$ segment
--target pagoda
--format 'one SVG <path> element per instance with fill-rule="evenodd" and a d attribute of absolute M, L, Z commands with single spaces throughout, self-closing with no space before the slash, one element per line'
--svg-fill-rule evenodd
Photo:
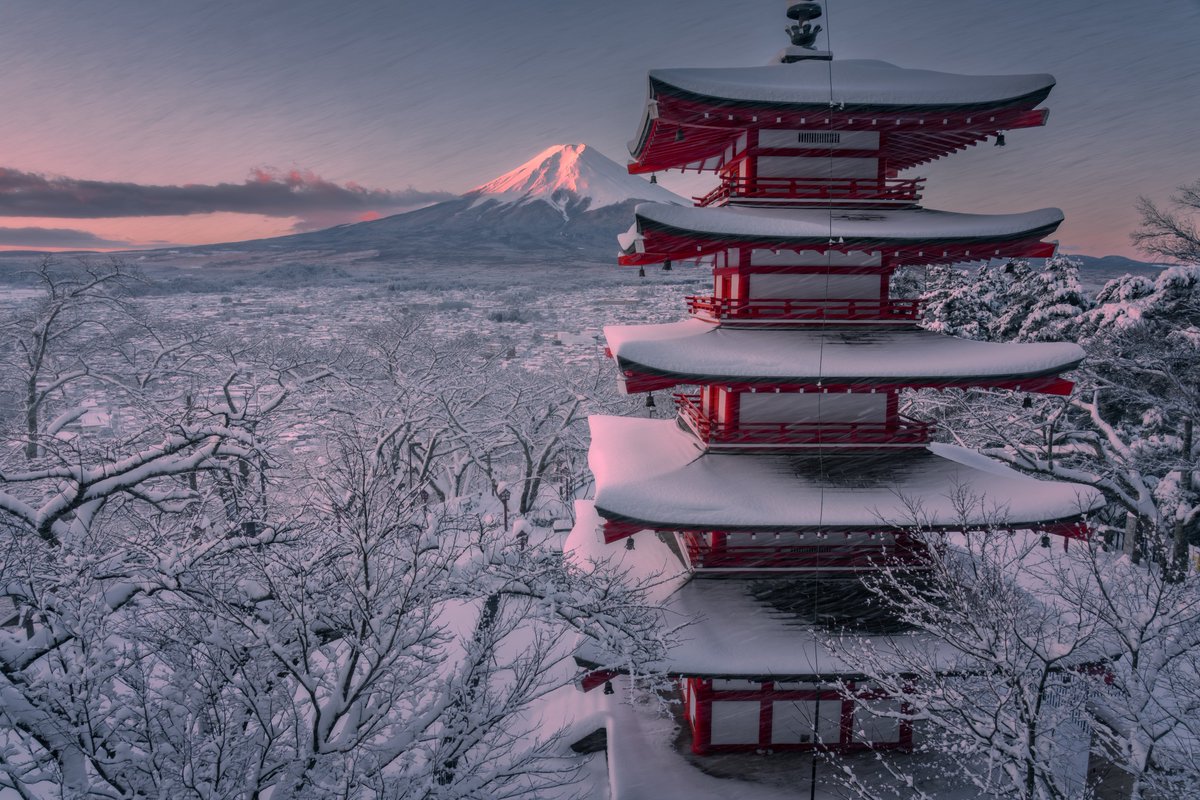
<path fill-rule="evenodd" d="M 717 186 L 690 207 L 660 203 L 638 204 L 633 227 L 620 238 L 622 265 L 712 264 L 712 293 L 686 298 L 687 317 L 675 323 L 607 327 L 607 347 L 624 393 L 674 392 L 677 415 L 670 419 L 597 416 L 590 419 L 595 500 L 580 503 L 567 551 L 619 559 L 633 575 L 678 571 L 663 599 L 669 613 L 693 622 L 657 668 L 677 680 L 692 753 L 912 748 L 914 733 L 909 724 L 861 713 L 837 686 L 854 685 L 853 670 L 820 644 L 831 627 L 855 629 L 879 648 L 910 646 L 869 603 L 860 578 L 885 564 L 921 564 L 922 531 L 1034 530 L 1063 537 L 1085 536 L 1082 517 L 1103 502 L 1090 487 L 1029 478 L 964 448 L 934 442 L 933 425 L 900 413 L 904 390 L 977 388 L 1066 396 L 1073 385 L 1061 376 L 1084 358 L 1077 344 L 972 342 L 920 329 L 921 301 L 893 295 L 892 280 L 898 268 L 1053 255 L 1052 235 L 1064 218 L 1057 208 L 993 216 L 921 208 L 924 180 L 901 173 L 975 144 L 1005 145 L 1005 132 L 1044 125 L 1048 111 L 1039 107 L 1055 85 L 1052 75 L 970 76 L 901 68 L 881 61 L 839 60 L 815 47 L 822 7 L 816 2 L 789 2 L 790 44 L 766 67 L 652 70 L 644 118 L 630 146 L 632 174 L 688 169 L 716 174 Z M 599 671 L 604 660 L 584 646 L 576 660 Z M 620 670 L 595 672 L 583 683 L 588 690 L 612 678 Z M 880 698 L 862 684 L 860 698 L 902 704 L 903 698 Z"/>

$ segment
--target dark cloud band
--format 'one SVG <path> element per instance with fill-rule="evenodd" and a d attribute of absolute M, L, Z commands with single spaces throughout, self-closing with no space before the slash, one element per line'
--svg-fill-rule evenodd
<path fill-rule="evenodd" d="M 131 183 L 82 180 L 0 168 L 0 217 L 100 218 L 187 215 L 220 212 L 248 213 L 272 216 L 301 216 L 324 211 L 364 212 L 420 206 L 448 199 L 454 195 L 443 192 L 427 192 L 410 188 L 400 191 L 369 189 L 352 184 L 336 184 L 307 171 L 254 170 L 243 184 L 224 183 L 212 185 L 146 185 Z"/>
<path fill-rule="evenodd" d="M 77 248 L 82 249 L 124 247 L 128 246 L 129 242 L 107 240 L 86 231 L 71 229 L 34 227 L 8 228 L 0 227 L 0 246 L 11 247 L 48 248 Z"/>

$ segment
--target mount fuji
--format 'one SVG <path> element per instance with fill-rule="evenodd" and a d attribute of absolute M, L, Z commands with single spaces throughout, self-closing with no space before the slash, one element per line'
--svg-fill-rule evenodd
<path fill-rule="evenodd" d="M 240 250 L 287 249 L 333 253 L 377 251 L 376 259 L 403 262 L 448 260 L 496 263 L 526 263 L 569 256 L 581 260 L 612 263 L 617 248 L 616 236 L 629 227 L 635 203 L 645 201 L 690 204 L 682 198 L 656 184 L 629 174 L 625 168 L 586 144 L 552 146 L 520 166 L 449 201 L 389 217 L 317 231 L 234 245 Z"/>

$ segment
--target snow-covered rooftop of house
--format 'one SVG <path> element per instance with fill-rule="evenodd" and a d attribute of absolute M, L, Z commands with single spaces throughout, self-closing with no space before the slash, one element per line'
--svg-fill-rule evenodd
<path fill-rule="evenodd" d="M 658 95 L 674 90 L 717 99 L 792 105 L 827 105 L 832 102 L 849 106 L 872 106 L 933 107 L 963 105 L 997 105 L 1029 97 L 1032 104 L 1040 101 L 1055 85 L 1055 78 L 1048 74 L 994 75 L 964 75 L 901 67 L 878 60 L 836 60 L 831 61 L 809 60 L 792 64 L 734 68 L 692 68 L 652 70 L 649 74 L 653 94 Z"/>
<path fill-rule="evenodd" d="M 626 169 L 587 144 L 553 145 L 518 167 L 474 189 L 465 196 L 474 197 L 474 206 L 490 200 L 505 204 L 522 204 L 542 200 L 557 207 L 586 198 L 590 200 L 588 209 L 592 210 L 634 199 L 649 200 L 669 204 L 686 202 L 682 198 L 659 185 L 653 184 L 641 177 L 630 175 Z"/>
<path fill-rule="evenodd" d="M 906 454 L 868 458 L 861 456 L 802 456 L 703 453 L 697 447 L 695 438 L 671 420 L 592 416 L 589 465 L 595 477 L 595 508 L 604 518 L 645 524 L 647 528 L 712 530 L 749 529 L 769 530 L 903 527 L 914 526 L 1004 525 L 1016 527 L 1070 518 L 1103 505 L 1102 494 L 1088 486 L 1032 479 L 964 448 L 940 444 Z"/>
<path fill-rule="evenodd" d="M 919 208 L 852 210 L 848 209 L 702 208 L 645 202 L 636 207 L 636 230 L 643 231 L 648 227 L 661 226 L 694 233 L 773 240 L 789 239 L 826 241 L 832 239 L 909 242 L 990 241 L 1049 235 L 1065 218 L 1058 208 L 1045 208 L 1024 213 L 991 215 L 958 213 Z M 618 239 L 626 253 L 634 249 L 636 231 Z"/>
<path fill-rule="evenodd" d="M 609 347 L 621 369 L 679 378 L 680 384 L 702 380 L 814 382 L 819 380 L 843 382 L 884 383 L 900 381 L 933 384 L 958 380 L 1001 380 L 1052 375 L 1072 368 L 1084 358 L 1083 349 L 1072 343 L 999 343 L 960 339 L 922 330 L 805 329 L 801 330 L 746 329 L 715 326 L 700 320 L 690 319 L 659 325 L 608 326 L 604 329 Z"/>

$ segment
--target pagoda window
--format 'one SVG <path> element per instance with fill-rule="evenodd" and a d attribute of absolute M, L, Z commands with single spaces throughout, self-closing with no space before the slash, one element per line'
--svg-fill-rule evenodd
<path fill-rule="evenodd" d="M 879 301 L 883 287 L 880 275 L 798 274 L 765 273 L 750 275 L 749 299 L 767 298 L 820 300 L 827 299 L 858 299 Z"/>
<path fill-rule="evenodd" d="M 846 179 L 857 178 L 875 180 L 878 175 L 878 158 L 824 158 L 769 156 L 762 156 L 755 159 L 757 163 L 757 173 L 759 178 L 810 178 L 816 181 L 827 179 Z"/>
<path fill-rule="evenodd" d="M 880 134 L 876 131 L 810 131 L 790 129 L 765 129 L 759 131 L 759 149 L 806 149 L 810 148 L 860 150 L 878 150 L 880 146 Z"/>
<path fill-rule="evenodd" d="M 843 703 L 841 699 L 820 699 L 822 700 L 778 701 L 773 703 L 771 742 L 781 744 L 806 744 L 813 743 L 814 728 L 821 744 L 841 744 Z M 836 698 L 836 693 L 823 693 L 822 697 L 830 695 Z M 819 713 L 819 719 L 813 719 Z"/>
<path fill-rule="evenodd" d="M 859 706 L 856 710 L 853 728 L 856 741 L 874 744 L 900 744 L 902 737 L 900 720 L 894 717 L 878 716 Z M 871 708 L 882 712 L 899 713 L 903 705 L 901 701 L 894 699 L 870 701 Z"/>
<path fill-rule="evenodd" d="M 888 421 L 888 395 L 859 393 L 846 394 L 744 393 L 740 396 L 738 423 L 827 423 L 836 422 L 854 424 L 881 424 Z"/>
<path fill-rule="evenodd" d="M 760 724 L 761 702 L 757 700 L 714 700 L 711 704 L 711 733 L 710 744 L 715 745 L 757 745 L 760 740 Z"/>

